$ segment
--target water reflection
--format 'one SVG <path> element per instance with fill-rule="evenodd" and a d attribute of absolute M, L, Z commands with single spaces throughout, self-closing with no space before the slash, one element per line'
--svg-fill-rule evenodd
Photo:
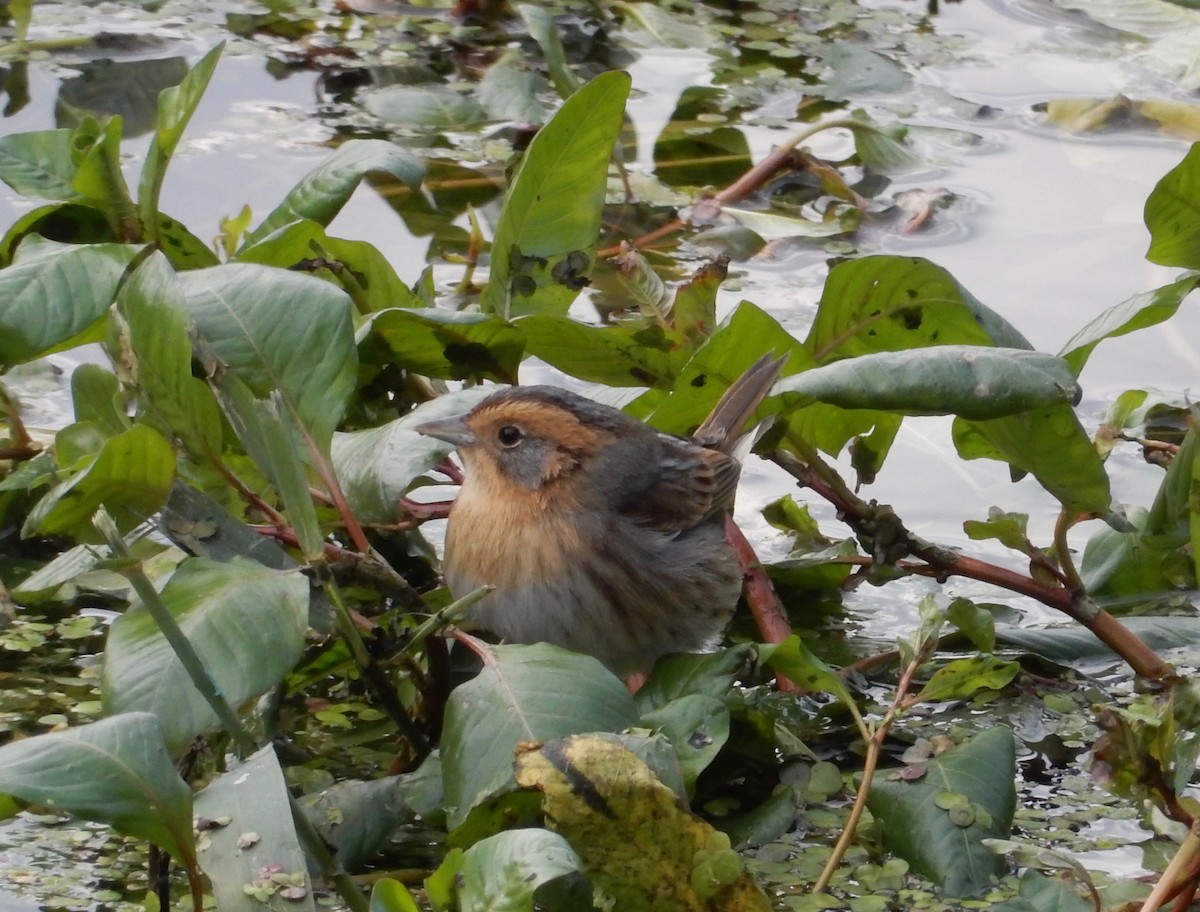
<path fill-rule="evenodd" d="M 126 138 L 147 133 L 154 128 L 158 96 L 162 90 L 179 84 L 188 69 L 188 61 L 180 55 L 159 59 L 120 61 L 104 59 L 72 66 L 78 73 L 61 81 L 55 106 L 55 124 L 62 128 L 74 128 L 86 117 L 121 116 L 123 123 L 123 133 Z"/>

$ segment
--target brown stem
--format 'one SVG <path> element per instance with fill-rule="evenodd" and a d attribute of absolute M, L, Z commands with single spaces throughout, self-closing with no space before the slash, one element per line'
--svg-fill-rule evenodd
<path fill-rule="evenodd" d="M 862 125 L 850 119 L 838 119 L 808 127 L 796 133 L 781 145 L 775 148 L 761 161 L 732 183 L 712 196 L 716 201 L 723 204 L 737 201 L 756 191 L 778 172 L 793 165 L 797 147 L 817 133 L 834 128 L 861 129 Z M 629 242 L 633 247 L 644 247 L 661 238 L 676 232 L 687 226 L 683 220 L 676 219 Z M 621 250 L 620 244 L 597 251 L 597 258 L 602 259 L 617 255 Z"/>
<path fill-rule="evenodd" d="M 727 516 L 725 524 L 725 538 L 732 548 L 743 570 L 743 593 L 760 634 L 766 643 L 781 643 L 793 634 L 782 604 L 754 549 L 731 516 Z M 798 693 L 801 688 L 784 674 L 776 672 L 776 681 L 779 692 Z"/>
<path fill-rule="evenodd" d="M 40 454 L 44 450 L 40 447 L 35 445 L 19 445 L 7 448 L 0 448 L 0 461 L 12 460 L 17 462 L 29 460 Z"/>
<path fill-rule="evenodd" d="M 920 658 L 914 658 L 902 673 L 890 706 L 883 718 L 868 740 L 863 772 L 847 822 L 812 891 L 816 893 L 824 892 L 845 855 L 856 833 L 857 827 L 865 810 L 867 800 L 887 735 L 892 725 L 908 705 L 908 692 L 921 663 Z"/>
<path fill-rule="evenodd" d="M 875 533 L 874 524 L 882 517 L 891 519 L 889 547 L 902 548 L 925 564 L 914 565 L 898 560 L 889 560 L 887 565 L 943 580 L 951 576 L 960 576 L 990 583 L 1036 600 L 1067 615 L 1084 626 L 1133 668 L 1137 676 L 1164 683 L 1174 675 L 1174 669 L 1162 660 L 1146 643 L 1084 595 L 1081 589 L 1075 590 L 1060 585 L 1048 586 L 1026 575 L 934 545 L 909 532 L 887 508 L 863 501 L 851 492 L 837 474 L 821 460 L 811 448 L 803 445 L 804 460 L 780 449 L 770 455 L 771 459 L 834 506 L 840 516 L 862 540 L 869 540 Z M 867 558 L 878 564 L 878 554 Z M 1078 579 L 1072 568 L 1068 575 Z"/>

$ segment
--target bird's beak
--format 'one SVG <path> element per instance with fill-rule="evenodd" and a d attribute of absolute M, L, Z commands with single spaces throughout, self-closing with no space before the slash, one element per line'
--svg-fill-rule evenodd
<path fill-rule="evenodd" d="M 413 428 L 417 433 L 435 438 L 452 444 L 457 447 L 469 446 L 476 442 L 476 437 L 474 433 L 466 423 L 464 414 L 423 423 Z"/>

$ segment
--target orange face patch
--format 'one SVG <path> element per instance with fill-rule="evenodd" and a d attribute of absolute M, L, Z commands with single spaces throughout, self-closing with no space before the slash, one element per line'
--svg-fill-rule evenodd
<path fill-rule="evenodd" d="M 615 435 L 604 429 L 584 424 L 577 415 L 565 408 L 542 400 L 511 399 L 495 403 L 485 403 L 467 417 L 466 422 L 481 440 L 494 439 L 499 428 L 509 424 L 518 426 L 528 435 L 547 439 L 564 449 L 579 452 L 593 452 L 615 441 Z"/>

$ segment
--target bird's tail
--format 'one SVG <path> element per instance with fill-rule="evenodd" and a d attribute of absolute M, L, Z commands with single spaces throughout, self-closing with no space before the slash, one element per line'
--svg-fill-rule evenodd
<path fill-rule="evenodd" d="M 787 360 L 787 354 L 779 357 L 768 354 L 758 359 L 736 380 L 731 384 L 709 415 L 692 436 L 699 443 L 722 452 L 731 453 L 744 433 L 747 423 L 777 380 Z"/>

